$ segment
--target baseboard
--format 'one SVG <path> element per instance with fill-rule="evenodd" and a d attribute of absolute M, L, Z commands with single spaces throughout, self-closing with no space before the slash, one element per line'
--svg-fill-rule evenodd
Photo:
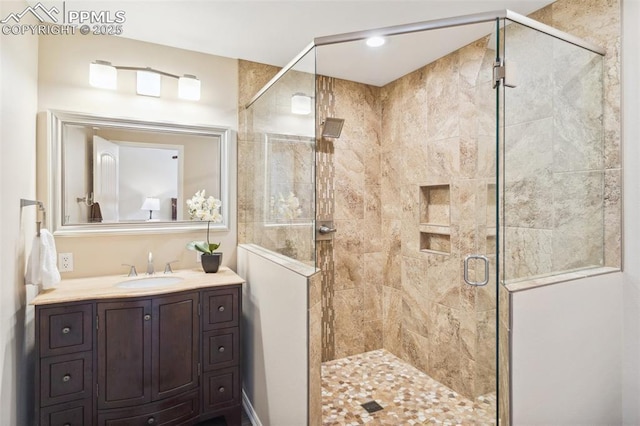
<path fill-rule="evenodd" d="M 243 388 L 242 393 L 242 405 L 250 421 L 253 426 L 263 426 L 259 418 L 247 396 Z"/>

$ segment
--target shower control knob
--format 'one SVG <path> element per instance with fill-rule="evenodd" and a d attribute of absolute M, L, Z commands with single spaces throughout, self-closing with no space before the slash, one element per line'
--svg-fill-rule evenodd
<path fill-rule="evenodd" d="M 325 226 L 320 226 L 318 230 L 319 233 L 324 235 L 327 234 L 334 233 L 338 230 L 336 228 L 332 228 Z"/>

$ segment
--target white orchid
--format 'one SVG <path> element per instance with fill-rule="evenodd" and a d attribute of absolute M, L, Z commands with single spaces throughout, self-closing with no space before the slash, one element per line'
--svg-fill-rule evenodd
<path fill-rule="evenodd" d="M 205 189 L 196 192 L 192 198 L 186 201 L 190 217 L 193 220 L 207 221 L 207 241 L 192 241 L 187 246 L 188 249 L 195 250 L 210 254 L 220 246 L 220 244 L 211 244 L 209 241 L 209 231 L 211 222 L 218 223 L 222 222 L 223 218 L 222 214 L 220 213 L 221 201 L 212 196 L 205 197 Z"/>

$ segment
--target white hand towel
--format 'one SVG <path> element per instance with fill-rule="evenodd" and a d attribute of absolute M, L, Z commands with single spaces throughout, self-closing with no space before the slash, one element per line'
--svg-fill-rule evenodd
<path fill-rule="evenodd" d="M 31 255 L 28 262 L 27 271 L 25 278 L 27 284 L 37 285 L 41 284 L 43 289 L 47 289 L 55 287 L 61 280 L 59 272 L 57 268 L 57 256 L 54 237 L 47 229 L 41 229 L 40 236 L 34 239 Z"/>
<path fill-rule="evenodd" d="M 51 288 L 57 285 L 61 281 L 61 277 L 57 267 L 57 254 L 53 235 L 46 229 L 41 229 L 40 236 L 40 253 L 41 275 L 43 289 Z"/>

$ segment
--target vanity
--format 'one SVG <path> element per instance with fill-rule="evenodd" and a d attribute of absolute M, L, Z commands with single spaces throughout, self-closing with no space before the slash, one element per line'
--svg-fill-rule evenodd
<path fill-rule="evenodd" d="M 227 425 L 241 425 L 241 300 L 243 279 L 227 268 L 222 266 L 217 274 L 206 274 L 199 270 L 182 270 L 166 276 L 157 274 L 158 281 L 147 281 L 142 277 L 108 276 L 65 280 L 55 289 L 43 292 L 31 302 L 35 306 L 36 414 L 40 426 L 77 426 L 192 425 L 224 415 Z"/>

